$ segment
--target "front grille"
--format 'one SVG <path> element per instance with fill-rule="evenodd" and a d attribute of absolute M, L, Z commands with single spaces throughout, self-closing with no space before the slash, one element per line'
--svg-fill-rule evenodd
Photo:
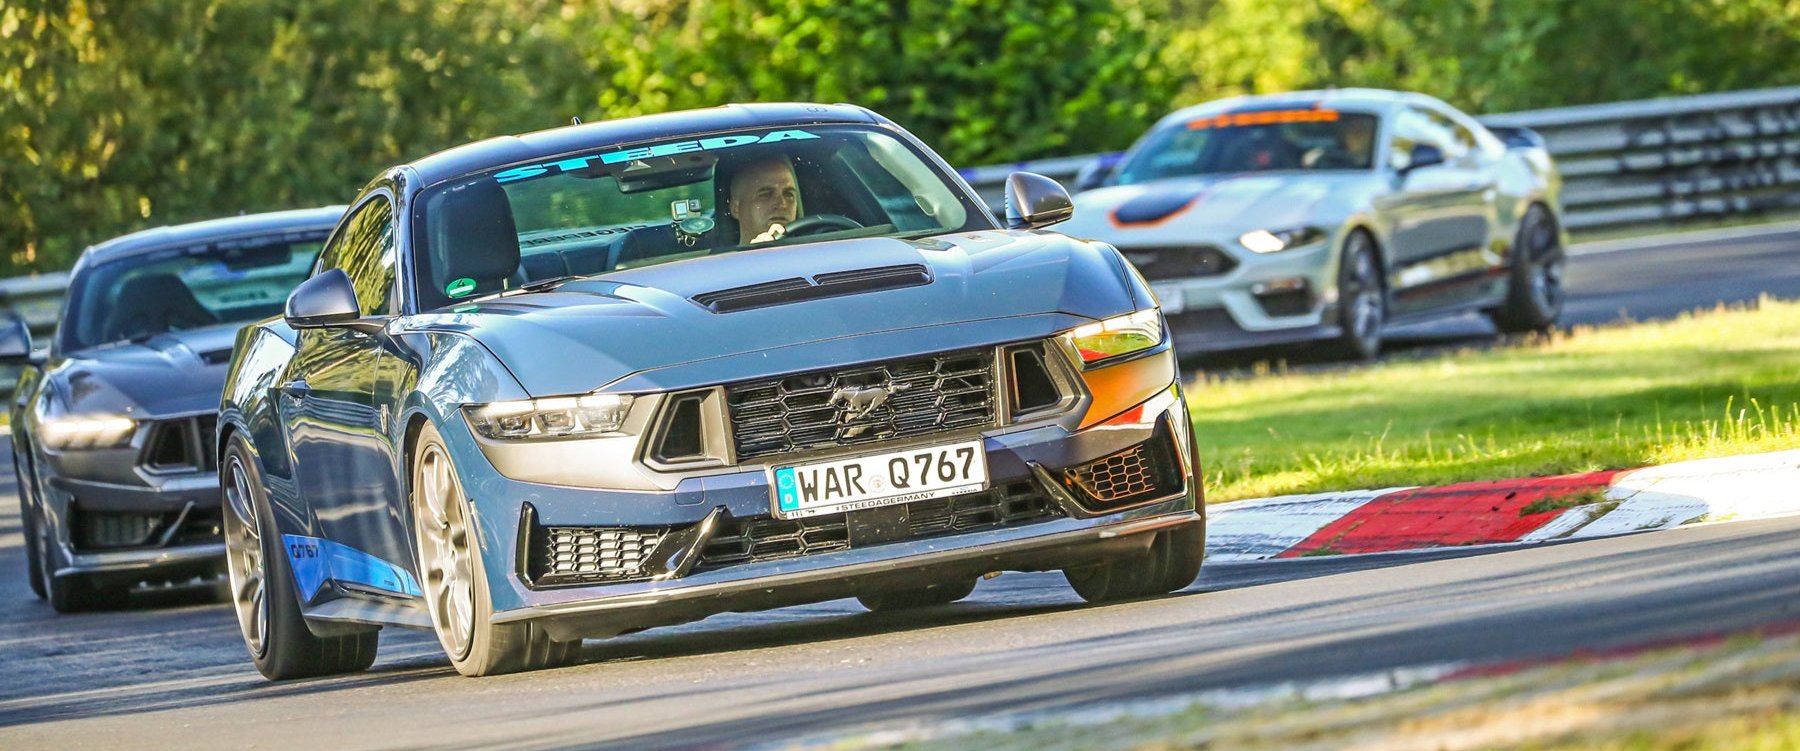
<path fill-rule="evenodd" d="M 1181 467 L 1174 453 L 1173 434 L 1165 422 L 1159 424 L 1148 441 L 1063 472 L 1064 485 L 1075 491 L 1084 506 L 1096 511 L 1106 511 L 1173 494 L 1182 487 Z"/>
<path fill-rule="evenodd" d="M 973 350 L 796 375 L 727 386 L 727 399 L 738 461 L 808 450 L 862 444 L 962 429 L 993 426 L 996 418 L 993 356 L 989 350 Z"/>
<path fill-rule="evenodd" d="M 769 518 L 727 520 L 704 550 L 698 567 L 711 568 L 747 562 L 769 561 L 851 548 L 851 513 L 838 513 L 793 520 Z M 1044 520 L 1062 514 L 1059 508 L 1027 481 L 982 492 L 906 504 L 906 530 L 885 542 L 988 529 Z"/>
<path fill-rule="evenodd" d="M 222 540 L 221 509 L 190 506 L 185 510 L 150 512 L 95 511 L 84 508 L 78 501 L 70 506 L 70 539 L 75 549 L 83 551 L 97 551 L 178 546 L 212 543 Z"/>
<path fill-rule="evenodd" d="M 1216 246 L 1202 245 L 1198 246 L 1161 246 L 1122 248 L 1121 251 L 1146 279 L 1153 281 L 1218 276 L 1228 273 L 1237 266 L 1237 262 Z"/>
<path fill-rule="evenodd" d="M 217 469 L 215 439 L 217 419 L 216 413 L 190 417 L 156 421 L 150 425 L 149 434 L 139 458 L 139 464 L 149 471 L 161 473 L 174 472 L 213 471 Z"/>
<path fill-rule="evenodd" d="M 1078 468 L 1069 473 L 1069 478 L 1096 500 L 1109 503 L 1155 489 L 1156 483 L 1145 447 L 1140 445 L 1128 450 Z"/>
<path fill-rule="evenodd" d="M 538 527 L 533 531 L 527 576 L 537 586 L 550 586 L 615 582 L 643 578 L 648 575 L 645 568 L 650 553 L 668 531 L 668 527 Z"/>

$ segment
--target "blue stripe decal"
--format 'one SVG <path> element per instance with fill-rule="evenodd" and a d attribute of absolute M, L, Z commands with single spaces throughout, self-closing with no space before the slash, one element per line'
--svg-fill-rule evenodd
<path fill-rule="evenodd" d="M 422 596 L 421 589 L 412 575 L 399 567 L 365 552 L 326 539 L 296 535 L 283 535 L 283 541 L 302 600 L 310 602 L 329 581 L 350 583 L 411 596 Z"/>

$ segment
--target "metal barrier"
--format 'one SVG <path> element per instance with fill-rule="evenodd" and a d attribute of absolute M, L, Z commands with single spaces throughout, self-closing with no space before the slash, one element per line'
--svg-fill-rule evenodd
<path fill-rule="evenodd" d="M 1529 127 L 1542 135 L 1564 178 L 1565 223 L 1570 229 L 1585 230 L 1673 224 L 1700 219 L 1729 219 L 1800 208 L 1800 86 L 1489 115 L 1479 119 L 1492 126 Z M 0 307 L 26 319 L 36 340 L 44 343 L 56 324 L 67 279 L 66 273 L 0 280 Z M 1002 206 L 1004 179 L 1015 170 L 1031 171 L 1069 182 L 1096 160 L 1117 159 L 1119 152 L 1046 159 L 962 170 L 962 174 L 996 210 Z M 10 390 L 15 380 L 9 371 L 0 373 L 0 394 Z"/>
<path fill-rule="evenodd" d="M 1564 178 L 1565 224 L 1575 230 L 1613 229 L 1639 225 L 1671 225 L 1699 219 L 1727 219 L 1800 209 L 1800 86 L 1489 115 L 1478 119 L 1491 126 L 1528 127 L 1542 135 Z M 1116 152 L 974 168 L 961 173 L 993 207 L 1000 208 L 1005 177 L 1015 170 L 1032 171 L 1067 182 L 1095 160 L 1117 158 Z"/>

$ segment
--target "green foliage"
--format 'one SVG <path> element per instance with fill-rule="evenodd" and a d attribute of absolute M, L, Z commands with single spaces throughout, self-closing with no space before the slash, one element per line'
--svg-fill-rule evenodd
<path fill-rule="evenodd" d="M 1589 0 L 1177 0 L 1176 29 L 1162 61 L 1186 81 L 1180 100 L 1186 104 L 1232 94 L 1362 85 L 1428 92 L 1473 112 L 1497 112 L 1800 83 L 1800 5 L 1788 0 L 1633 0 L 1624 3 Z"/>
<path fill-rule="evenodd" d="M 868 105 L 914 131 L 959 166 L 1122 148 L 1169 107 L 1229 94 L 1339 85 L 1384 86 L 1428 91 L 1474 111 L 1498 111 L 1800 82 L 1800 4 L 1784 0 L 1116 0 L 322 0 L 298 3 L 269 0 L 0 0 L 0 276 L 67 267 L 84 246 L 134 229 L 231 214 L 346 201 L 382 167 L 478 138 L 563 125 L 569 116 L 612 118 L 743 101 L 810 100 Z"/>
<path fill-rule="evenodd" d="M 221 215 L 346 201 L 382 167 L 479 138 L 563 125 L 575 113 L 592 120 L 746 101 L 823 100 L 869 105 L 916 131 L 959 166 L 1113 147 L 1159 115 L 1173 88 L 1157 85 L 1143 16 L 1110 0 L 796 1 L 621 0 L 608 4 L 569 0 L 319 0 L 302 4 L 253 0 L 27 0 L 0 3 L 0 213 L 0 276 L 68 266 L 84 246 L 127 231 Z"/>

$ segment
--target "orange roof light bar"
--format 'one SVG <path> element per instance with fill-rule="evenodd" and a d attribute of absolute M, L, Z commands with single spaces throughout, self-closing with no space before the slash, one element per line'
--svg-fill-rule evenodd
<path fill-rule="evenodd" d="M 1336 110 L 1314 109 L 1300 109 L 1298 110 L 1277 110 L 1223 114 L 1211 117 L 1195 119 L 1187 123 L 1187 129 L 1193 130 L 1275 124 L 1337 121 L 1340 116 Z"/>

